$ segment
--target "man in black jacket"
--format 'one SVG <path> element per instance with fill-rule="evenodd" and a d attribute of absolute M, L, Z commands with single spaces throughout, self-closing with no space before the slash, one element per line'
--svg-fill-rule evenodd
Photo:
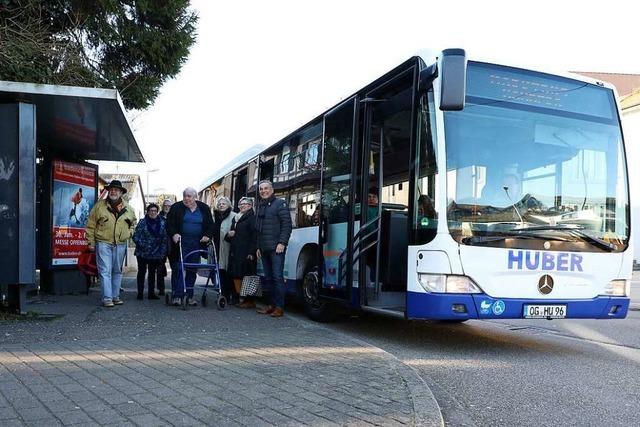
<path fill-rule="evenodd" d="M 190 187 L 183 190 L 183 201 L 173 204 L 167 216 L 166 230 L 171 242 L 169 257 L 172 269 L 172 275 L 171 280 L 173 305 L 179 305 L 180 298 L 184 297 L 184 285 L 187 289 L 187 297 L 191 306 L 197 304 L 193 297 L 194 293 L 193 288 L 196 278 L 196 271 L 185 271 L 184 281 L 180 267 L 180 244 L 182 248 L 182 255 L 186 257 L 189 252 L 201 249 L 209 242 L 213 235 L 213 219 L 209 206 L 202 202 L 196 200 L 197 194 L 196 190 Z M 182 261 L 187 262 L 199 262 L 201 256 L 197 253 Z"/>
<path fill-rule="evenodd" d="M 273 317 L 281 317 L 283 313 L 285 293 L 284 272 L 285 253 L 292 229 L 292 222 L 286 201 L 275 197 L 272 183 L 268 181 L 261 181 L 259 185 L 259 192 L 261 200 L 257 210 L 256 228 L 257 232 L 257 257 L 261 259 L 265 276 L 265 288 L 269 293 L 271 302 L 265 309 L 257 311 L 262 314 L 267 314 Z"/>

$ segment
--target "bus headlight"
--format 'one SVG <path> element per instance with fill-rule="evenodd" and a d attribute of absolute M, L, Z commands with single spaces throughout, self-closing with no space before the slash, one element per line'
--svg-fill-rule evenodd
<path fill-rule="evenodd" d="M 621 296 L 630 297 L 630 281 L 623 279 L 617 279 L 611 281 L 606 285 L 605 290 L 605 294 L 611 296 Z"/>
<path fill-rule="evenodd" d="M 477 293 L 481 293 L 482 291 L 475 282 L 467 276 L 455 275 L 427 274 L 419 273 L 418 276 L 420 284 L 427 292 L 434 293 L 462 293 L 466 294 Z"/>
<path fill-rule="evenodd" d="M 447 285 L 446 292 L 451 293 L 481 293 L 481 290 L 475 282 L 466 276 L 459 276 L 451 275 L 447 277 Z"/>

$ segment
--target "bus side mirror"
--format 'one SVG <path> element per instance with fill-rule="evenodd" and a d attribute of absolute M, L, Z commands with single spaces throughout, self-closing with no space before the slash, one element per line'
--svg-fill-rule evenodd
<path fill-rule="evenodd" d="M 445 49 L 442 53 L 439 70 L 440 78 L 440 110 L 445 111 L 458 111 L 463 109 L 465 104 L 466 84 L 466 72 L 467 64 L 465 51 L 462 49 Z"/>

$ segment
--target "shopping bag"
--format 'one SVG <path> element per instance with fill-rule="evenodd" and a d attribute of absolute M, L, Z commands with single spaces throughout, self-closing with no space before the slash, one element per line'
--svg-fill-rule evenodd
<path fill-rule="evenodd" d="M 262 297 L 262 288 L 261 283 L 260 276 L 254 275 L 243 276 L 241 291 L 240 292 L 240 296 L 244 297 L 245 296 L 249 296 Z"/>
<path fill-rule="evenodd" d="M 96 253 L 86 249 L 78 257 L 77 266 L 80 271 L 89 277 L 93 277 L 98 275 L 98 272 L 96 260 Z"/>

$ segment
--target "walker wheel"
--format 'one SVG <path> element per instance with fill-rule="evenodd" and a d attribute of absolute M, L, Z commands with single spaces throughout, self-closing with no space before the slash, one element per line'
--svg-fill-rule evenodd
<path fill-rule="evenodd" d="M 225 309 L 227 305 L 227 301 L 225 297 L 223 296 L 219 296 L 217 300 L 217 307 L 219 310 L 223 310 Z"/>
<path fill-rule="evenodd" d="M 201 298 L 201 303 L 203 307 L 206 307 L 207 305 L 207 298 L 206 294 L 203 294 Z"/>

